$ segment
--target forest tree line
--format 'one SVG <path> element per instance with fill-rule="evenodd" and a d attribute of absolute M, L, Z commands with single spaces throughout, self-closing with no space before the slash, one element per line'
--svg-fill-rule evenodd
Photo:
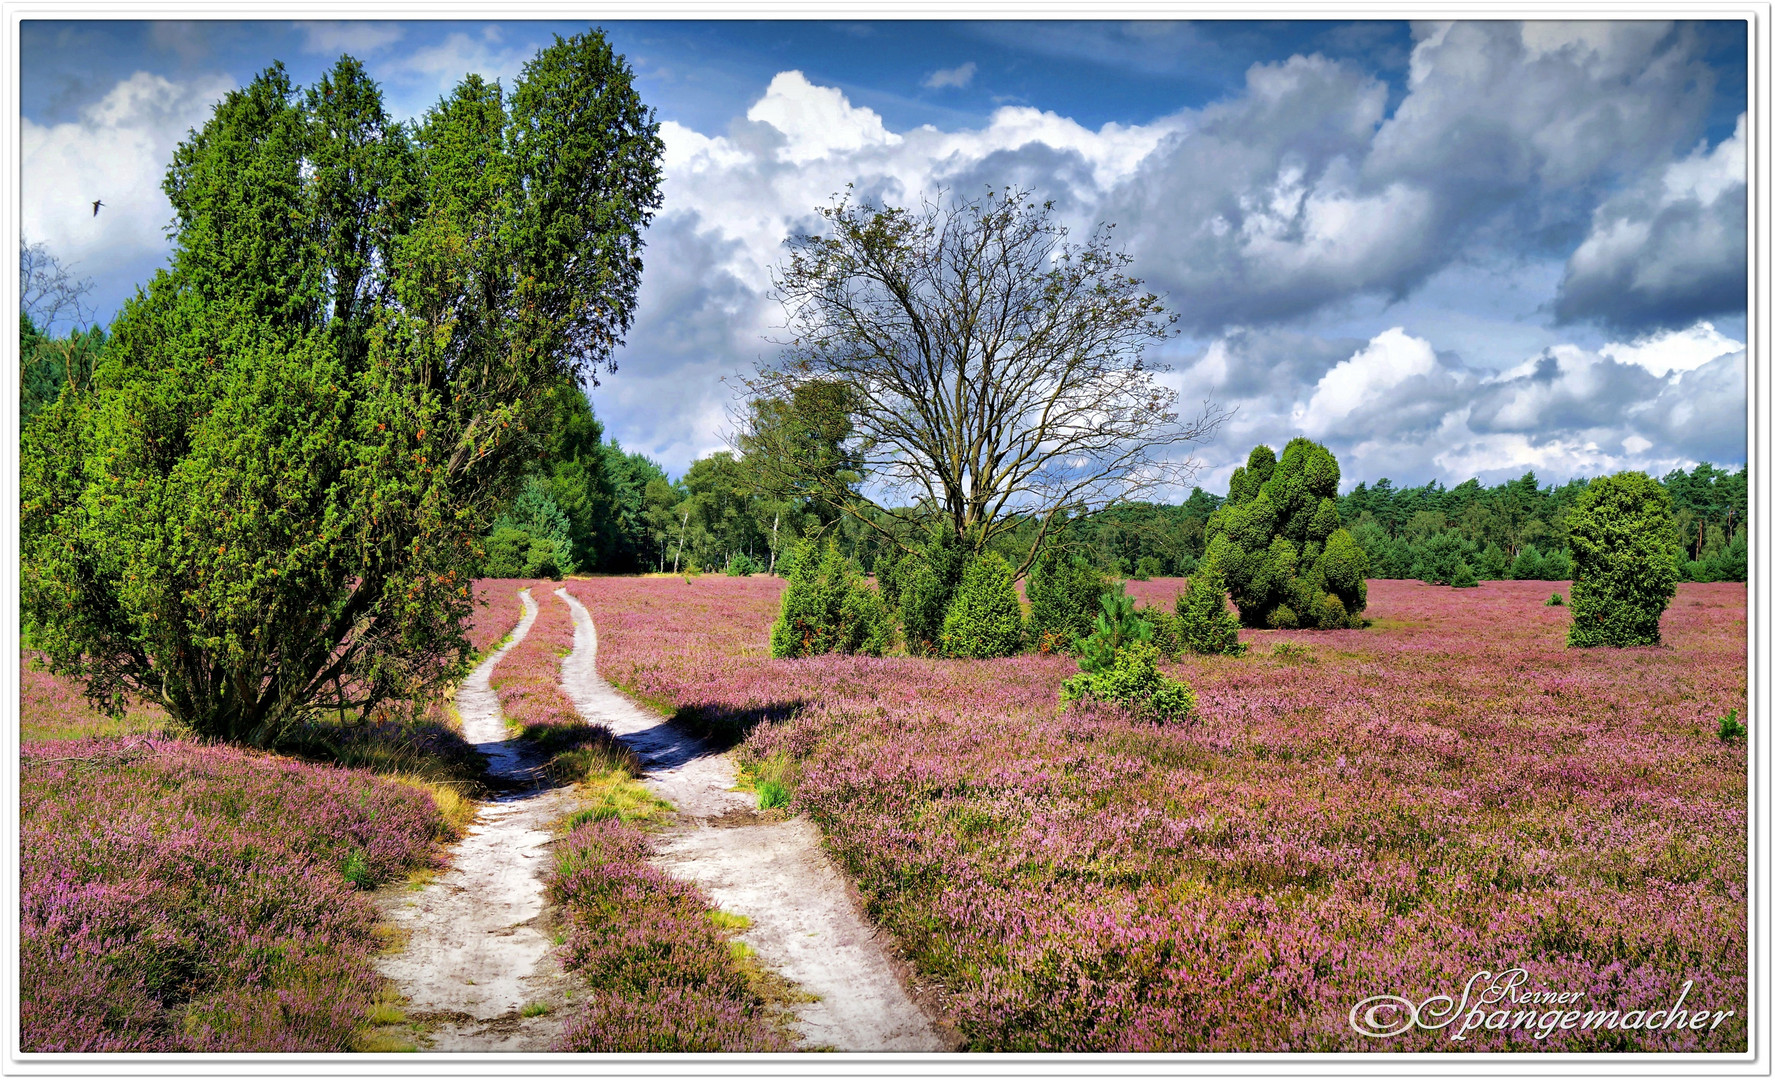
<path fill-rule="evenodd" d="M 868 572 L 893 546 L 880 531 L 815 503 L 772 492 L 770 478 L 732 449 L 697 458 L 675 481 L 655 462 L 609 438 L 580 387 L 564 381 L 551 396 L 552 418 L 538 426 L 538 447 L 530 472 L 508 510 L 483 540 L 492 576 L 698 571 L 787 573 L 786 559 L 803 537 L 829 539 Z M 1369 555 L 1370 577 L 1443 579 L 1464 561 L 1480 580 L 1564 580 L 1571 574 L 1564 521 L 1589 479 L 1542 486 L 1532 471 L 1489 488 L 1473 478 L 1450 488 L 1435 480 L 1417 487 L 1395 487 L 1389 479 L 1359 483 L 1337 498 L 1341 519 Z M 1198 487 L 1181 504 L 1127 503 L 1064 525 L 1054 543 L 1086 557 L 1105 572 L 1136 578 L 1189 575 L 1204 552 L 1204 526 L 1225 498 Z M 1748 474 L 1703 463 L 1658 478 L 1670 496 L 1683 546 L 1680 564 L 1688 581 L 1744 581 L 1748 570 Z M 107 345 L 102 328 L 49 337 L 21 316 L 21 424 L 27 424 L 71 379 L 78 388 Z M 990 544 L 1016 566 L 1034 541 L 1035 522 L 1025 521 Z M 890 533 L 905 524 L 881 520 Z"/>

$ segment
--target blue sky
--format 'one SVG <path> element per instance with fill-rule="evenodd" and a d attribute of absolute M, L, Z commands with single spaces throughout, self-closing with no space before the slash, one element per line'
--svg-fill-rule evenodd
<path fill-rule="evenodd" d="M 1215 491 L 1253 443 L 1313 435 L 1338 453 L 1347 480 L 1502 479 L 1532 467 L 1544 479 L 1745 459 L 1745 32 L 1743 23 L 1065 22 L 676 22 L 603 23 L 661 122 L 667 148 L 665 204 L 651 231 L 637 326 L 592 399 L 613 435 L 676 472 L 724 442 L 733 376 L 770 357 L 768 276 L 783 239 L 847 183 L 894 201 L 1015 181 L 1054 199 L 1076 230 L 1113 220 L 1140 273 L 1179 310 L 1181 333 L 1158 350 L 1184 403 L 1210 398 L 1239 412 L 1210 445 L 1197 448 L 1201 482 Z M 587 28 L 579 22 L 24 22 L 21 41 L 23 231 L 93 279 L 101 320 L 165 259 L 169 210 L 157 186 L 175 144 L 229 90 L 277 59 L 305 84 L 346 50 L 365 62 L 395 116 L 414 117 L 470 70 L 511 83 L 540 44 Z"/>

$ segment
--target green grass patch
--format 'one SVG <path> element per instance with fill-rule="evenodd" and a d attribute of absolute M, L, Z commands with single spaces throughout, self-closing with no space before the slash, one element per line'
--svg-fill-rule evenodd
<path fill-rule="evenodd" d="M 651 820 L 672 810 L 671 804 L 655 795 L 623 769 L 613 769 L 600 774 L 587 775 L 581 782 L 581 791 L 586 804 L 568 815 L 565 825 L 568 830 L 590 822 L 616 820 L 626 824 Z"/>

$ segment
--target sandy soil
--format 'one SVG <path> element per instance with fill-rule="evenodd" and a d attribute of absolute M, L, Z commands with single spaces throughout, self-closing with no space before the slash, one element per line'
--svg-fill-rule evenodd
<path fill-rule="evenodd" d="M 630 702 L 596 673 L 596 632 L 586 608 L 562 589 L 575 621 L 575 651 L 563 661 L 563 688 L 585 720 L 606 725 L 636 749 L 646 767 L 648 786 L 678 809 L 674 822 L 656 836 L 661 868 L 699 885 L 722 910 L 748 917 L 752 926 L 740 936 L 766 963 L 818 1000 L 797 1007 L 797 1027 L 807 1046 L 850 1051 L 935 1051 L 947 1044 L 902 986 L 888 950 L 848 895 L 844 880 L 821 849 L 817 829 L 806 820 L 771 820 L 754 813 L 754 797 L 736 790 L 732 761 Z"/>
<path fill-rule="evenodd" d="M 525 611 L 508 644 L 484 660 L 461 685 L 456 699 L 465 737 L 490 759 L 491 776 L 509 789 L 481 810 L 452 854 L 451 867 L 417 891 L 390 889 L 380 898 L 390 921 L 406 935 L 405 949 L 383 956 L 378 965 L 407 998 L 406 1012 L 431 1050 L 549 1050 L 560 1028 L 560 1008 L 570 984 L 549 954 L 554 944 L 545 916 L 544 875 L 549 866 L 553 824 L 575 807 L 572 787 L 544 788 L 537 770 L 543 761 L 521 742 L 508 738 L 498 700 L 488 681 L 495 664 L 529 632 L 539 609 L 527 590 L 521 594 Z M 534 1003 L 550 1006 L 549 1013 L 523 1018 L 519 1010 Z"/>

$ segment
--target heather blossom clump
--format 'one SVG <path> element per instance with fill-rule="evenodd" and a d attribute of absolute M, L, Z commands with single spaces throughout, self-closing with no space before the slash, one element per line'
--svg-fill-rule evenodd
<path fill-rule="evenodd" d="M 436 845 L 453 834 L 428 793 L 359 771 L 314 765 L 228 747 L 149 737 L 122 737 L 27 745 L 21 757 L 20 1021 L 26 1051 L 340 1051 L 349 1049 L 381 982 L 371 963 L 377 910 L 361 890 L 433 862 Z"/>
<path fill-rule="evenodd" d="M 794 1041 L 784 1030 L 786 1019 L 762 991 L 767 977 L 729 939 L 732 933 L 717 924 L 701 891 L 647 863 L 652 847 L 642 831 L 611 819 L 576 826 L 558 848 L 549 892 L 564 908 L 568 931 L 561 963 L 582 978 L 591 991 L 590 1002 L 567 1020 L 558 1048 L 568 1052 L 769 1052 L 793 1049 Z"/>
<path fill-rule="evenodd" d="M 341 1051 L 353 1048 L 382 985 L 370 959 L 378 946 L 376 909 L 364 891 L 436 862 L 439 845 L 457 835 L 470 807 L 451 790 L 347 768 L 166 736 L 164 713 L 132 703 L 130 719 L 146 729 L 79 739 L 99 718 L 81 712 L 75 683 L 27 666 L 21 717 L 27 738 L 20 760 L 21 1040 L 27 1051 Z M 404 777 L 477 769 L 478 759 L 427 701 L 367 718 L 310 725 L 298 732 L 303 753 L 383 762 Z M 478 649 L 490 644 L 517 622 L 516 584 L 480 583 L 476 590 L 493 600 L 465 630 Z"/>
<path fill-rule="evenodd" d="M 738 750 L 743 762 L 780 761 L 795 774 L 794 807 L 820 825 L 828 848 L 924 978 L 939 987 L 965 1047 L 1002 1050 L 1741 1051 L 1747 1046 L 1747 765 L 1744 739 L 1719 739 L 1720 715 L 1746 706 L 1744 586 L 1683 583 L 1663 620 L 1664 650 L 1629 653 L 1565 648 L 1566 609 L 1545 607 L 1545 584 L 1508 581 L 1458 593 L 1405 581 L 1368 582 L 1369 630 L 1274 631 L 1240 663 L 1192 655 L 1154 668 L 1193 687 L 1196 719 L 1191 725 L 1130 724 L 1121 710 L 1055 711 L 1060 685 L 1078 670 L 1067 656 L 1026 655 L 970 665 L 828 654 L 788 666 L 767 659 L 780 582 L 730 578 L 689 600 L 653 581 L 608 579 L 569 583 L 599 625 L 601 672 L 637 696 L 675 708 L 765 717 Z M 1683 1008 L 1734 1012 L 1714 1028 L 1514 1030 L 1422 1031 L 1374 1040 L 1351 1029 L 1351 1007 L 1377 994 L 1457 997 L 1474 973 L 1521 966 L 1533 992 L 1580 993 L 1588 1008 L 1667 1009 L 1690 983 Z M 1147 603 L 1170 601 L 1176 581 L 1152 581 L 1135 590 Z M 1275 654 L 1274 646 L 1311 640 L 1313 663 Z"/>

